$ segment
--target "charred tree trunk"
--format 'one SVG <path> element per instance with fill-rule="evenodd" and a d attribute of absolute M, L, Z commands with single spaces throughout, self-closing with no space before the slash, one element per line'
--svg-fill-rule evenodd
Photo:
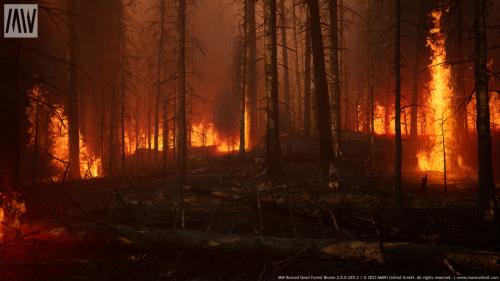
<path fill-rule="evenodd" d="M 2 134 L 0 138 L 0 175 L 2 175 L 1 181 L 0 192 L 8 191 L 10 189 L 18 189 L 21 185 L 21 149 L 24 144 L 24 137 L 23 132 L 26 127 L 25 107 L 27 103 L 26 96 L 18 92 L 19 64 L 20 40 L 6 39 L 0 35 L 0 56 L 2 59 L 2 66 L 0 70 L 0 90 L 2 97 L 2 101 L 0 104 L 0 127 Z M 18 1 L 12 1 L 14 4 Z"/>
<path fill-rule="evenodd" d="M 332 94 L 330 98 L 332 114 L 332 129 L 333 157 L 337 158 L 342 155 L 340 143 L 340 126 L 341 122 L 340 117 L 340 81 L 339 58 L 339 41 L 338 6 L 337 0 L 329 0 L 329 10 L 330 32 L 330 41 L 331 46 L 330 53 L 330 66 L 332 71 L 333 83 Z"/>
<path fill-rule="evenodd" d="M 301 87 L 300 78 L 299 67 L 300 69 L 299 62 L 299 45 L 297 33 L 297 25 L 296 4 L 296 0 L 292 0 L 292 13 L 293 27 L 294 43 L 295 53 L 294 57 L 295 79 L 295 93 L 294 98 L 296 98 L 298 102 L 295 125 L 296 123 L 299 129 L 302 123 L 301 121 L 302 109 L 302 98 L 300 92 L 301 92 L 300 87 Z"/>
<path fill-rule="evenodd" d="M 332 136 L 330 116 L 330 111 L 328 86 L 325 67 L 323 39 L 321 29 L 320 16 L 318 0 L 308 0 L 309 14 L 311 32 L 313 61 L 316 97 L 316 105 L 318 114 L 318 125 L 320 152 L 320 159 L 319 174 L 322 179 L 327 177 L 330 172 L 330 164 L 332 164 L 332 158 L 333 154 L 332 147 Z"/>
<path fill-rule="evenodd" d="M 276 11 L 276 0 L 264 0 L 264 22 L 265 44 L 265 79 L 266 83 L 267 117 L 266 142 L 266 159 L 265 174 L 268 176 L 275 176 L 281 173 L 281 164 L 279 130 L 279 111 L 278 88 L 277 46 L 277 29 L 276 24 L 277 20 Z"/>
<path fill-rule="evenodd" d="M 122 0 L 120 0 L 119 3 L 120 10 L 119 11 L 120 15 L 119 16 L 120 20 L 119 31 L 119 42 L 120 64 L 120 69 L 121 73 L 120 80 L 120 92 L 121 114 L 121 168 L 122 176 L 125 176 L 126 163 L 125 162 L 126 158 L 125 137 L 125 131 L 126 97 L 126 81 L 125 58 L 125 47 L 126 43 L 125 32 L 125 13 L 123 5 Z"/>
<path fill-rule="evenodd" d="M 458 59 L 461 63 L 464 58 L 463 51 L 464 53 L 463 38 L 464 40 L 463 31 L 463 21 L 464 23 L 462 12 L 462 0 L 457 0 L 456 3 L 457 23 L 458 55 Z M 465 67 L 460 63 L 457 67 L 458 90 L 460 98 L 460 102 L 466 104 L 467 99 L 468 99 L 466 91 L 465 76 Z M 462 126 L 462 145 L 465 145 L 468 139 L 468 132 L 467 111 L 464 107 L 463 113 L 461 110 L 458 114 L 459 118 L 458 122 L 459 126 Z M 465 107 L 466 107 L 466 105 L 461 105 Z"/>
<path fill-rule="evenodd" d="M 306 12 L 306 23 L 305 44 L 305 48 L 304 53 L 305 51 L 304 70 L 304 136 L 310 136 L 311 124 L 311 38 L 310 25 L 309 12 Z"/>
<path fill-rule="evenodd" d="M 247 91 L 249 106 L 248 110 L 249 114 L 249 142 L 248 147 L 257 141 L 257 126 L 258 122 L 257 107 L 257 49 L 256 30 L 255 7 L 255 0 L 247 0 L 247 45 L 248 49 L 247 68 Z"/>
<path fill-rule="evenodd" d="M 178 71 L 177 92 L 178 96 L 177 113 L 177 137 L 178 163 L 180 171 L 181 180 L 185 180 L 187 167 L 187 135 L 186 112 L 186 0 L 179 0 L 178 13 L 178 48 Z"/>
<path fill-rule="evenodd" d="M 290 89 L 289 68 L 288 56 L 287 33 L 287 20 L 286 15 L 285 0 L 280 0 L 280 6 L 281 18 L 280 16 L 281 24 L 281 39 L 282 49 L 283 71 L 283 81 L 284 103 L 284 118 L 283 123 L 285 126 L 284 131 L 290 133 L 292 128 L 291 105 Z"/>
<path fill-rule="evenodd" d="M 239 155 L 242 160 L 245 156 L 246 142 L 245 144 L 246 136 L 246 131 L 245 129 L 246 125 L 246 121 L 245 117 L 247 108 L 246 110 L 247 97 L 246 93 L 247 89 L 247 73 L 246 75 L 247 67 L 247 36 L 248 14 L 248 0 L 243 0 L 244 4 L 243 27 L 242 57 L 241 68 L 241 83 L 240 117 L 240 126 L 239 131 L 240 135 L 239 144 Z"/>
<path fill-rule="evenodd" d="M 416 5 L 415 10 L 417 14 L 417 25 L 415 39 L 415 54 L 413 68 L 413 81 L 411 101 L 410 131 L 410 137 L 411 141 L 415 143 L 418 135 L 418 105 L 419 86 L 420 80 L 420 63 L 421 41 L 421 35 L 418 27 L 421 21 L 421 18 L 419 10 L 419 3 L 417 0 L 414 5 Z"/>
<path fill-rule="evenodd" d="M 159 145 L 159 121 L 161 97 L 162 66 L 164 62 L 164 53 L 165 33 L 164 29 L 165 21 L 165 0 L 161 0 L 160 7 L 160 27 L 158 52 L 157 70 L 156 79 L 157 77 L 156 86 L 155 116 L 154 133 L 154 150 L 155 154 L 154 159 L 156 165 L 158 155 Z"/>
<path fill-rule="evenodd" d="M 401 82 L 400 59 L 401 47 L 400 43 L 401 39 L 401 0 L 395 0 L 395 10 L 396 14 L 395 31 L 395 53 L 394 62 L 395 84 L 395 152 L 395 188 L 400 191 L 402 187 L 402 176 L 401 172 L 402 168 L 402 150 L 401 127 Z"/>
<path fill-rule="evenodd" d="M 167 166 L 168 160 L 169 144 L 168 140 L 169 136 L 168 131 L 168 102 L 166 98 L 165 98 L 163 103 L 164 107 L 163 112 L 163 160 L 163 182 L 165 185 L 167 178 Z"/>
<path fill-rule="evenodd" d="M 411 101 L 412 107 L 411 105 L 410 128 L 410 138 L 412 142 L 416 141 L 418 134 L 418 97 L 420 77 L 419 70 L 419 64 L 420 48 L 419 44 L 420 42 L 417 38 L 416 51 L 414 60 L 413 79 L 412 94 Z"/>
<path fill-rule="evenodd" d="M 475 78 L 476 100 L 476 108 L 477 116 L 476 123 L 478 142 L 478 165 L 479 187 L 477 203 L 477 211 L 483 220 L 488 221 L 495 219 L 496 213 L 495 188 L 493 179 L 492 156 L 492 148 L 490 130 L 490 117 L 488 84 L 489 80 L 489 75 L 486 64 L 487 58 L 486 12 L 487 0 L 477 0 L 475 3 L 475 18 L 474 22 L 475 38 Z"/>
<path fill-rule="evenodd" d="M 76 0 L 67 0 L 67 8 L 70 13 L 68 16 L 68 54 L 69 58 L 68 88 L 68 123 L 69 145 L 69 170 L 68 170 L 70 178 L 75 180 L 80 179 L 79 143 L 79 101 L 77 85 L 78 77 L 76 66 L 78 65 L 77 56 L 78 56 L 77 51 L 76 24 Z"/>

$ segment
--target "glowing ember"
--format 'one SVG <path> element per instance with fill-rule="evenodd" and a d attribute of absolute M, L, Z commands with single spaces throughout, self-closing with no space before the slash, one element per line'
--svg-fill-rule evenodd
<path fill-rule="evenodd" d="M 429 84 L 430 96 L 427 102 L 427 106 L 431 109 L 429 113 L 426 117 L 426 132 L 429 136 L 430 143 L 422 150 L 418 152 L 417 156 L 419 169 L 423 171 L 434 171 L 445 172 L 445 165 L 455 167 L 459 164 L 458 154 L 449 152 L 456 149 L 455 123 L 452 105 L 453 92 L 450 85 L 451 73 L 450 67 L 446 63 L 447 56 L 445 46 L 445 37 L 441 27 L 441 22 L 442 12 L 438 10 L 431 12 L 434 27 L 430 30 L 430 34 L 427 39 L 427 45 L 432 52 L 430 68 L 431 74 L 431 80 Z"/>

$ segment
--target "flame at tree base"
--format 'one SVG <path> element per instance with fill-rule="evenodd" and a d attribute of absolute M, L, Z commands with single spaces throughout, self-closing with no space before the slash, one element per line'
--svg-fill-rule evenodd
<path fill-rule="evenodd" d="M 434 171 L 443 172 L 456 171 L 464 164 L 458 152 L 457 131 L 454 111 L 453 108 L 453 97 L 454 93 L 450 83 L 451 79 L 451 67 L 446 63 L 447 55 L 445 45 L 445 36 L 441 27 L 442 10 L 431 11 L 431 15 L 434 26 L 430 31 L 427 41 L 427 45 L 431 51 L 431 63 L 429 66 L 431 73 L 431 79 L 429 83 L 430 96 L 427 101 L 428 113 L 426 116 L 427 124 L 425 130 L 429 138 L 429 142 L 417 153 L 418 167 L 421 171 Z"/>
<path fill-rule="evenodd" d="M 26 114 L 30 125 L 28 131 L 29 138 L 28 147 L 34 148 L 37 146 L 38 153 L 45 151 L 51 155 L 49 162 L 54 167 L 56 171 L 51 174 L 52 180 L 57 181 L 63 180 L 65 176 L 69 159 L 69 125 L 67 116 L 64 107 L 58 104 L 47 106 L 46 91 L 42 89 L 39 85 L 36 85 L 27 93 L 31 101 L 26 110 Z M 80 131 L 79 136 L 79 164 L 81 177 L 85 179 L 99 177 L 101 173 L 102 162 L 100 157 L 95 156 L 87 146 Z M 41 144 L 40 135 L 42 111 L 48 113 L 48 131 L 43 133 L 48 135 L 49 142 Z"/>

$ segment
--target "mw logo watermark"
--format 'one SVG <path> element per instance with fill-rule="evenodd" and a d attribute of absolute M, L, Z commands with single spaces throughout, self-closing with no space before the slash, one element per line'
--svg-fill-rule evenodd
<path fill-rule="evenodd" d="M 4 38 L 38 38 L 38 4 L 4 4 Z"/>

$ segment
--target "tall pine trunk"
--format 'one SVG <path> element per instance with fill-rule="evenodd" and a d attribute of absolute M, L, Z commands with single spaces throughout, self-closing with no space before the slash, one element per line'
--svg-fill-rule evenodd
<path fill-rule="evenodd" d="M 332 132 L 331 127 L 329 97 L 328 86 L 325 67 L 323 39 L 322 35 L 318 0 L 308 0 L 310 25 L 311 29 L 312 52 L 313 56 L 313 64 L 315 84 L 317 114 L 318 120 L 318 125 L 320 152 L 320 157 L 319 174 L 321 179 L 326 178 L 330 172 L 330 164 L 332 164 L 333 151 L 332 150 Z"/>
<path fill-rule="evenodd" d="M 292 114 L 291 105 L 290 89 L 289 68 L 288 55 L 287 34 L 287 20 L 286 15 L 285 0 L 280 0 L 280 6 L 281 18 L 280 16 L 281 24 L 281 38 L 282 52 L 283 74 L 283 80 L 284 106 L 284 118 L 283 123 L 285 126 L 284 131 L 289 133 L 292 128 L 292 121 L 291 112 Z"/>
<path fill-rule="evenodd" d="M 329 0 L 329 10 L 330 32 L 330 65 L 333 79 L 332 92 L 331 98 L 330 98 L 332 114 L 332 128 L 333 156 L 336 158 L 342 155 L 340 144 L 340 132 L 341 134 L 340 126 L 341 122 L 340 117 L 340 82 L 339 59 L 339 46 L 338 9 L 337 0 Z"/>
<path fill-rule="evenodd" d="M 420 77 L 420 62 L 421 40 L 420 31 L 416 27 L 415 44 L 415 54 L 413 68 L 413 80 L 411 101 L 410 132 L 410 137 L 411 141 L 415 142 L 417 138 L 418 134 L 418 130 L 417 126 L 418 122 L 418 100 Z M 416 5 L 415 10 L 417 14 L 417 25 L 420 24 L 420 20 L 421 18 L 419 10 L 419 3 L 417 0 L 414 5 Z"/>
<path fill-rule="evenodd" d="M 185 179 L 187 170 L 187 135 L 186 112 L 186 0 L 179 0 L 177 25 L 178 23 L 178 66 L 177 73 L 178 77 L 177 82 L 177 90 L 178 100 L 176 121 L 177 119 L 177 135 L 176 133 L 177 141 L 178 163 L 181 177 L 181 181 Z"/>
<path fill-rule="evenodd" d="M 249 146 L 256 142 L 257 138 L 257 130 L 258 119 L 257 110 L 257 46 L 256 33 L 255 4 L 256 0 L 247 0 L 247 45 L 248 49 L 247 68 L 247 91 L 249 106 L 248 110 L 250 122 L 249 127 L 249 144 L 246 145 Z"/>
<path fill-rule="evenodd" d="M 243 27 L 242 60 L 241 64 L 241 86 L 240 93 L 241 91 L 240 102 L 240 126 L 239 130 L 240 135 L 239 144 L 239 155 L 242 160 L 245 156 L 246 143 L 245 142 L 246 138 L 246 134 L 245 127 L 246 121 L 245 117 L 246 113 L 247 94 L 246 96 L 247 86 L 247 77 L 246 73 L 247 69 L 247 36 L 248 14 L 248 0 L 243 0 L 244 4 Z"/>
<path fill-rule="evenodd" d="M 119 33 L 119 37 L 120 69 L 121 73 L 120 80 L 120 92 L 121 114 L 121 168 L 122 176 L 125 176 L 126 162 L 125 164 L 126 156 L 125 128 L 126 92 L 126 81 L 125 58 L 125 48 L 126 42 L 124 33 L 125 31 L 125 22 L 124 9 L 122 1 L 120 0 L 120 11 L 119 9 L 120 15 L 119 14 L 120 22 Z"/>
<path fill-rule="evenodd" d="M 476 100 L 476 108 L 477 116 L 476 123 L 478 143 L 478 166 L 479 186 L 477 202 L 477 210 L 482 219 L 486 221 L 490 221 L 494 219 L 496 215 L 495 188 L 493 179 L 492 156 L 492 147 L 490 129 L 489 91 L 488 89 L 489 75 L 486 64 L 487 58 L 486 16 L 487 10 L 486 11 L 487 0 L 476 0 L 475 5 L 475 18 L 474 22 L 475 38 L 475 78 Z"/>
<path fill-rule="evenodd" d="M 276 0 L 264 0 L 264 29 L 265 51 L 265 72 L 267 109 L 266 138 L 266 161 L 265 174 L 268 176 L 277 176 L 281 171 L 279 128 L 279 111 L 278 88 L 277 46 L 277 31 L 276 22 L 277 18 L 276 13 Z"/>
<path fill-rule="evenodd" d="M 401 82 L 400 59 L 401 47 L 400 43 L 401 39 L 401 0 L 395 0 L 395 11 L 396 15 L 395 30 L 395 53 L 394 62 L 395 84 L 395 169 L 394 173 L 395 179 L 395 188 L 400 191 L 402 187 L 402 150 L 401 127 Z"/>
<path fill-rule="evenodd" d="M 310 136 L 311 132 L 311 71 L 311 36 L 310 27 L 309 12 L 307 12 L 306 19 L 305 47 L 304 72 L 304 133 L 305 136 Z"/>
<path fill-rule="evenodd" d="M 156 87 L 155 108 L 154 141 L 154 161 L 156 165 L 158 155 L 159 145 L 159 126 L 160 110 L 161 96 L 162 66 L 164 62 L 164 53 L 165 33 L 164 29 L 165 21 L 165 0 L 160 0 L 160 28 L 159 39 L 157 68 L 156 79 Z"/>
<path fill-rule="evenodd" d="M 298 102 L 297 103 L 296 121 L 295 123 L 299 129 L 301 125 L 302 105 L 301 89 L 299 63 L 299 45 L 297 33 L 297 25 L 296 4 L 296 0 L 292 0 L 292 12 L 294 43 L 294 48 L 295 50 L 294 55 L 295 83 L 295 93 L 294 98 L 296 98 Z"/>
<path fill-rule="evenodd" d="M 68 123 L 69 145 L 69 175 L 71 179 L 76 180 L 81 178 L 80 174 L 79 147 L 79 111 L 77 82 L 78 76 L 76 67 L 78 63 L 77 58 L 77 51 L 76 24 L 76 0 L 67 0 L 67 8 L 69 12 L 68 17 L 68 57 L 69 62 L 68 71 Z"/>

